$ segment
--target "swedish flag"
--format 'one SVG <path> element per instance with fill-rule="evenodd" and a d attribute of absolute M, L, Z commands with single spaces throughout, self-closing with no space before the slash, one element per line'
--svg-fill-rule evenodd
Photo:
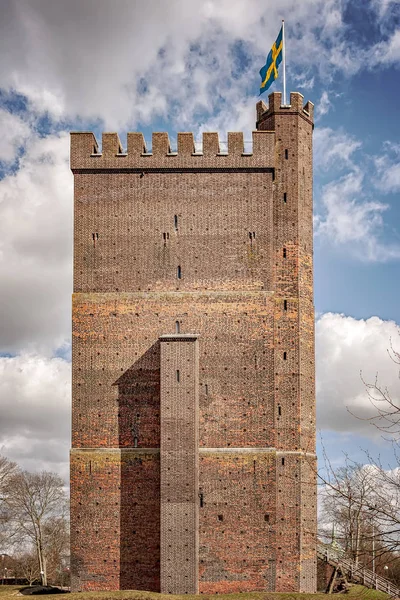
<path fill-rule="evenodd" d="M 283 50 L 283 27 L 282 27 L 276 40 L 272 46 L 272 48 L 269 53 L 265 65 L 261 68 L 260 73 L 262 82 L 260 88 L 260 95 L 268 89 L 273 82 L 278 76 L 278 68 L 282 60 Z"/>

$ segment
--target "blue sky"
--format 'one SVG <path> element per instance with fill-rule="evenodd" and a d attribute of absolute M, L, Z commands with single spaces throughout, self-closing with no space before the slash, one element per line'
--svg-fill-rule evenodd
<path fill-rule="evenodd" d="M 47 468 L 68 475 L 70 388 L 70 304 L 72 265 L 72 176 L 68 168 L 69 130 L 93 130 L 100 141 L 101 131 L 118 131 L 124 145 L 127 131 L 142 130 L 150 146 L 152 131 L 167 130 L 174 145 L 177 131 L 193 131 L 199 143 L 202 131 L 219 131 L 221 140 L 226 140 L 227 131 L 244 131 L 246 141 L 251 139 L 260 79 L 258 73 L 285 17 L 287 48 L 287 87 L 316 103 L 316 117 L 314 138 L 315 268 L 318 422 L 330 459 L 338 465 L 345 451 L 361 462 L 367 461 L 363 448 L 391 462 L 391 448 L 367 422 L 357 419 L 346 410 L 367 417 L 373 413 L 359 371 L 370 382 L 379 374 L 379 380 L 390 389 L 393 398 L 400 402 L 398 371 L 386 352 L 391 342 L 400 347 L 397 325 L 400 321 L 399 288 L 400 234 L 400 124 L 398 102 L 400 87 L 400 0 L 281 0 L 205 0 L 201 2 L 149 0 L 145 2 L 98 0 L 4 0 L 0 28 L 0 300 L 0 395 L 3 412 L 0 427 L 0 451 L 31 469 Z M 270 90 L 281 89 L 281 77 Z"/>

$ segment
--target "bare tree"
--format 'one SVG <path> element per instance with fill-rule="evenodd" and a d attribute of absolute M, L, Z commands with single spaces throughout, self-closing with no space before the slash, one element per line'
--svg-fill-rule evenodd
<path fill-rule="evenodd" d="M 12 531 L 9 526 L 10 517 L 8 507 L 4 500 L 5 498 L 7 488 L 10 481 L 17 473 L 19 469 L 17 464 L 0 455 L 0 544 L 3 549 L 10 545 L 12 537 Z"/>
<path fill-rule="evenodd" d="M 21 579 L 26 579 L 30 586 L 36 581 L 40 578 L 40 570 L 36 551 L 31 552 L 26 552 L 21 555 L 16 557 L 15 562 L 15 574 L 16 578 Z"/>
<path fill-rule="evenodd" d="M 322 524 L 323 530 L 325 525 L 325 534 L 334 527 L 336 538 L 345 552 L 358 564 L 361 557 L 365 555 L 366 547 L 371 536 L 371 529 L 375 528 L 375 524 L 370 525 L 380 504 L 375 492 L 376 473 L 374 468 L 351 462 L 347 457 L 344 465 L 334 470 L 326 457 L 324 475 L 318 474 L 322 485 L 323 513 Z M 372 505 L 374 509 L 374 516 L 370 510 Z"/>
<path fill-rule="evenodd" d="M 67 563 L 69 563 L 69 522 L 63 514 L 61 517 L 53 518 L 48 520 L 45 525 L 44 531 L 44 535 L 46 543 L 46 555 L 47 573 L 49 581 L 63 584 L 63 571 Z"/>
<path fill-rule="evenodd" d="M 41 576 L 42 584 L 47 586 L 47 557 L 52 540 L 59 534 L 59 521 L 66 518 L 66 497 L 63 488 L 63 481 L 57 474 L 44 471 L 40 473 L 30 473 L 26 471 L 20 471 L 11 477 L 5 487 L 4 501 L 13 527 L 21 542 L 32 543 L 36 552 Z"/>
<path fill-rule="evenodd" d="M 383 433 L 385 438 L 391 441 L 398 446 L 400 441 L 400 395 L 397 397 L 385 386 L 380 383 L 378 374 L 376 374 L 374 381 L 370 382 L 366 380 L 361 371 L 360 376 L 367 390 L 369 400 L 374 409 L 374 414 L 370 417 L 361 417 L 349 411 L 360 420 L 368 421 Z M 395 365 L 400 366 L 400 352 L 394 349 L 392 341 L 390 339 L 390 347 L 387 353 Z M 400 367 L 398 377 L 400 378 Z"/>
<path fill-rule="evenodd" d="M 361 465 L 346 457 L 344 466 L 334 469 L 325 454 L 325 466 L 318 474 L 321 488 L 322 512 L 320 521 L 321 535 L 328 537 L 334 523 L 336 540 L 344 551 L 357 563 L 361 562 L 366 566 L 375 570 L 375 566 L 388 562 L 390 555 L 393 561 L 397 560 L 400 549 L 400 489 L 399 468 L 392 471 L 386 470 L 370 459 L 369 464 Z"/>

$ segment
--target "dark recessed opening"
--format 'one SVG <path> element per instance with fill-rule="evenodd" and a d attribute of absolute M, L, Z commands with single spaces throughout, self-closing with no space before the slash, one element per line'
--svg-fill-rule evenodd
<path fill-rule="evenodd" d="M 286 350 L 283 354 L 283 360 L 287 360 L 287 353 Z"/>
<path fill-rule="evenodd" d="M 180 380 L 180 371 L 178 370 L 176 370 L 176 380 L 179 384 Z"/>
<path fill-rule="evenodd" d="M 287 254 L 286 249 L 287 248 L 283 248 L 283 258 L 287 259 L 286 258 Z"/>
<path fill-rule="evenodd" d="M 223 520 L 223 515 L 218 515 L 218 519 L 221 523 Z"/>
<path fill-rule="evenodd" d="M 285 149 L 285 158 L 287 161 L 288 157 L 288 149 Z"/>
<path fill-rule="evenodd" d="M 180 279 L 182 278 L 181 266 L 179 265 L 178 264 L 177 271 L 177 278 Z"/>
<path fill-rule="evenodd" d="M 284 203 L 287 203 L 287 195 L 286 191 L 283 195 L 283 199 Z"/>
<path fill-rule="evenodd" d="M 176 215 L 174 215 L 174 227 L 175 231 L 178 231 L 178 216 Z"/>
<path fill-rule="evenodd" d="M 284 303 L 284 310 L 287 311 L 287 301 L 285 298 Z"/>

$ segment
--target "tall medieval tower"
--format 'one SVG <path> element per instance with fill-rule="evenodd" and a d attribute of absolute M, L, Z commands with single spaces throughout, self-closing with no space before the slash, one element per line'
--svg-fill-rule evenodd
<path fill-rule="evenodd" d="M 314 331 L 312 256 L 312 149 L 313 105 L 296 92 L 290 95 L 290 106 L 281 106 L 281 93 L 270 94 L 268 107 L 259 101 L 252 152 L 245 152 L 242 133 L 228 133 L 228 152 L 221 152 L 217 133 L 204 133 L 202 152 L 196 152 L 192 133 L 178 133 L 177 152 L 171 152 L 167 133 L 153 133 L 152 152 L 147 152 L 141 133 L 128 133 L 127 153 L 123 153 L 117 134 L 103 134 L 101 155 L 92 132 L 71 134 L 71 167 L 75 177 L 75 225 L 73 320 L 73 417 L 71 463 L 71 564 L 73 590 L 143 589 L 171 593 L 207 593 L 267 590 L 314 592 L 316 588 L 316 528 Z"/>

